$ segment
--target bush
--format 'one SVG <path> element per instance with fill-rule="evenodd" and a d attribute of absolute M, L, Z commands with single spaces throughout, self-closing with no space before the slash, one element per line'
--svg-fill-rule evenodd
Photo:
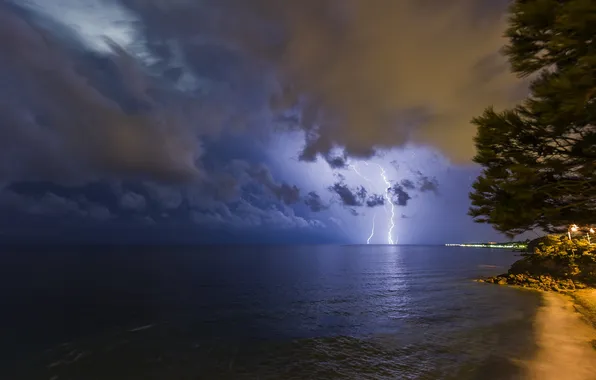
<path fill-rule="evenodd" d="M 590 245 L 586 239 L 574 239 L 570 241 L 566 236 L 548 235 L 534 249 L 534 253 L 525 254 L 523 258 L 512 265 L 507 273 L 485 281 L 493 283 L 518 285 L 547 290 L 573 289 L 596 286 L 596 244 Z"/>

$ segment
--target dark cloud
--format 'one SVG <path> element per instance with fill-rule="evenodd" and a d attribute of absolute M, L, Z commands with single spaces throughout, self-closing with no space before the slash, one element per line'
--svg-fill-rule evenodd
<path fill-rule="evenodd" d="M 11 190 L 0 194 L 3 209 L 17 210 L 29 216 L 78 217 L 99 221 L 124 219 L 160 224 L 172 220 L 191 220 L 202 225 L 320 227 L 319 222 L 294 213 L 287 205 L 303 202 L 312 212 L 329 208 L 316 193 L 301 192 L 298 186 L 275 178 L 265 164 L 271 160 L 266 149 L 275 142 L 275 132 L 298 131 L 305 140 L 300 159 L 310 162 L 322 157 L 334 170 L 344 168 L 351 157 L 369 157 L 380 149 L 396 147 L 412 140 L 443 149 L 453 160 L 471 157 L 473 128 L 467 121 L 487 104 L 509 105 L 518 82 L 504 70 L 504 58 L 494 54 L 502 44 L 503 19 L 479 13 L 487 4 L 501 12 L 504 0 L 403 1 L 333 0 L 280 1 L 276 0 L 167 1 L 151 0 L 72 1 L 68 4 L 41 0 L 0 1 L 0 183 L 40 181 L 71 186 L 131 180 L 105 199 L 83 192 L 80 196 L 52 189 L 30 195 Z M 381 206 L 386 199 L 361 188 L 349 188 L 341 175 L 330 189 L 354 215 L 358 208 Z M 437 191 L 437 179 L 421 176 L 392 189 L 392 202 L 407 204 L 412 182 L 420 192 Z"/>
<path fill-rule="evenodd" d="M 240 188 L 241 184 L 235 176 L 231 173 L 227 173 L 214 173 L 209 176 L 209 180 L 205 181 L 203 185 L 206 187 L 208 193 L 214 197 L 214 199 L 225 202 L 237 200 L 240 196 L 241 190 Z"/>
<path fill-rule="evenodd" d="M 80 216 L 84 215 L 84 211 L 77 202 L 58 196 L 53 193 L 47 193 L 38 197 L 30 197 L 8 190 L 4 190 L 0 195 L 0 204 L 4 210 L 9 209 L 24 212 L 31 215 L 42 215 L 59 216 L 76 215 Z"/>
<path fill-rule="evenodd" d="M 248 168 L 248 173 L 266 188 L 279 200 L 286 204 L 294 204 L 300 200 L 300 191 L 298 187 L 294 185 L 289 185 L 285 183 L 280 184 L 275 182 L 269 169 L 263 165 L 259 165 L 257 168 Z"/>
<path fill-rule="evenodd" d="M 120 200 L 120 204 L 122 208 L 131 210 L 142 211 L 146 206 L 146 200 L 142 195 L 129 191 L 122 195 Z"/>
<path fill-rule="evenodd" d="M 229 0 L 214 2 L 143 0 L 121 0 L 140 16 L 155 53 L 166 57 L 172 54 L 164 52 L 165 40 L 174 39 L 188 58 L 192 70 L 198 75 L 216 71 L 217 80 L 238 81 L 237 77 L 259 70 L 237 63 L 247 59 L 256 62 L 265 62 L 272 67 L 280 83 L 271 104 L 283 111 L 296 106 L 300 108 L 299 126 L 307 133 L 302 159 L 312 162 L 319 153 L 326 157 L 334 146 L 345 147 L 348 154 L 354 156 L 369 156 L 377 148 L 389 148 L 402 145 L 411 139 L 438 147 L 455 160 L 468 160 L 472 157 L 474 128 L 468 121 L 490 103 L 499 108 L 512 104 L 519 81 L 505 69 L 505 58 L 496 54 L 505 42 L 502 36 L 507 20 L 503 17 L 508 1 L 482 0 L 425 1 L 363 0 L 340 1 L 326 0 L 281 1 L 273 0 Z M 213 66 L 215 61 L 206 59 L 207 53 L 218 60 L 217 71 Z M 240 68 L 238 76 L 229 74 Z M 225 18 L 214 16 L 224 14 Z"/>
<path fill-rule="evenodd" d="M 417 187 L 416 186 L 412 180 L 406 179 L 404 179 L 400 181 L 400 183 L 403 187 L 404 188 L 408 190 L 413 190 Z"/>
<path fill-rule="evenodd" d="M 112 218 L 113 216 L 109 209 L 106 207 L 102 205 L 96 204 L 90 204 L 88 210 L 89 216 L 94 219 L 101 221 L 106 221 Z"/>
<path fill-rule="evenodd" d="M 422 176 L 422 177 L 418 179 L 419 189 L 420 192 L 426 192 L 430 191 L 436 193 L 434 194 L 438 193 L 438 190 L 439 184 L 437 179 L 433 177 L 431 178 L 426 176 Z"/>
<path fill-rule="evenodd" d="M 365 206 L 370 208 L 385 205 L 385 198 L 383 195 L 375 194 L 368 194 L 367 190 L 362 186 L 354 188 L 349 187 L 345 182 L 341 181 L 329 187 L 328 190 L 335 194 L 339 197 L 340 202 L 343 206 L 348 207 L 350 212 L 354 215 L 359 215 L 358 211 L 354 208 Z M 340 179 L 344 176 L 339 175 Z"/>
<path fill-rule="evenodd" d="M 347 165 L 347 157 L 344 155 L 341 156 L 328 154 L 325 157 L 325 159 L 331 168 L 338 169 L 345 168 Z"/>
<path fill-rule="evenodd" d="M 385 197 L 381 195 L 376 194 L 372 194 L 366 201 L 366 205 L 369 207 L 383 206 L 385 203 Z"/>
<path fill-rule="evenodd" d="M 329 187 L 329 191 L 333 192 L 339 196 L 342 205 L 349 207 L 359 207 L 363 205 L 366 200 L 367 192 L 365 188 L 361 186 L 352 190 L 346 183 L 338 182 Z"/>
<path fill-rule="evenodd" d="M 4 190 L 0 192 L 0 209 L 4 211 L 15 212 L 34 217 L 67 218 L 89 218 L 100 221 L 104 221 L 109 220 L 113 216 L 109 209 L 103 205 L 90 201 L 84 197 L 80 197 L 76 200 L 67 198 L 48 192 L 38 196 L 26 195 L 15 192 L 11 190 Z"/>
<path fill-rule="evenodd" d="M 396 184 L 389 188 L 390 195 L 391 193 L 392 195 L 392 203 L 399 206 L 406 206 L 408 202 L 411 198 L 410 194 L 405 191 L 402 185 L 398 184 Z"/>
<path fill-rule="evenodd" d="M 292 209 L 288 207 L 272 207 L 264 209 L 256 206 L 243 199 L 230 205 L 219 203 L 215 207 L 210 210 L 195 210 L 191 211 L 191 217 L 192 221 L 198 224 L 212 226 L 223 225 L 228 227 L 243 228 L 268 227 L 273 229 L 312 228 L 324 228 L 325 226 L 321 221 L 315 220 L 308 220 L 296 215 Z"/>
<path fill-rule="evenodd" d="M 158 205 L 161 210 L 171 210 L 178 209 L 184 201 L 185 196 L 184 189 L 165 185 L 157 183 L 151 183 L 149 182 L 144 184 L 145 190 L 150 198 Z"/>
<path fill-rule="evenodd" d="M 411 170 L 415 177 L 416 177 L 416 181 L 417 185 L 416 189 L 422 193 L 431 191 L 438 195 L 439 182 L 436 177 L 430 177 L 424 174 L 419 170 Z M 408 181 L 411 182 L 413 185 L 413 181 Z M 402 183 L 403 186 L 403 180 Z"/>
<path fill-rule="evenodd" d="M 304 200 L 304 202 L 309 208 L 312 212 L 319 212 L 325 210 L 329 208 L 329 206 L 325 204 L 324 203 L 321 198 L 316 192 L 312 191 L 307 194 L 307 195 Z"/>
<path fill-rule="evenodd" d="M 0 180 L 29 179 L 71 180 L 98 176 L 148 177 L 168 181 L 188 180 L 198 175 L 194 160 L 201 155 L 200 146 L 180 120 L 179 115 L 168 111 L 149 95 L 154 85 L 136 59 L 123 50 L 114 48 L 111 55 L 101 58 L 83 50 L 75 35 L 48 29 L 23 18 L 24 13 L 2 3 L 0 7 L 0 43 L 2 50 L 0 57 L 0 73 L 3 83 L 0 93 L 0 114 L 2 118 L 0 129 Z M 121 88 L 105 88 L 104 83 L 113 83 Z M 145 105 L 130 108 L 132 104 Z M 109 75 L 101 78 L 100 72 Z"/>
<path fill-rule="evenodd" d="M 471 157 L 473 128 L 467 121 L 488 103 L 498 107 L 510 103 L 517 81 L 504 70 L 504 58 L 494 54 L 502 44 L 503 17 L 495 17 L 505 6 L 504 2 L 456 0 L 447 3 L 436 1 L 351 1 L 311 0 L 283 2 L 272 0 L 229 0 L 213 2 L 146 0 L 115 0 L 94 8 L 85 0 L 73 5 L 66 13 L 60 4 L 34 0 L 43 13 L 17 7 L 20 2 L 5 1 L 0 8 L 0 41 L 3 47 L 0 63 L 2 86 L 0 93 L 0 180 L 29 179 L 71 180 L 86 177 L 135 177 L 168 182 L 201 178 L 200 160 L 204 153 L 199 137 L 242 131 L 265 136 L 273 133 L 269 121 L 278 115 L 291 115 L 291 125 L 306 132 L 302 160 L 313 161 L 320 153 L 334 168 L 344 168 L 347 156 L 370 156 L 377 149 L 403 145 L 410 137 L 443 148 L 454 158 Z M 275 193 L 286 202 L 296 201 L 295 189 L 289 185 Z M 333 155 L 335 147 L 345 147 L 344 155 Z M 480 12 L 489 5 L 494 9 L 490 13 Z M 273 104 L 274 115 L 267 109 Z"/>

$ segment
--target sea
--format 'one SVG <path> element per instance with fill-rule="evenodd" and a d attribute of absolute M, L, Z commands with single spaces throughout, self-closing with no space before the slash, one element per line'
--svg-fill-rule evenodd
<path fill-rule="evenodd" d="M 151 379 L 161 380 L 240 379 L 523 379 L 524 364 L 537 350 L 532 325 L 541 301 L 539 293 L 475 282 L 476 278 L 504 273 L 519 255 L 505 250 L 435 246 L 363 245 L 341 246 L 226 246 L 190 247 L 80 247 L 2 248 L 0 255 L 0 379 L 90 380 Z"/>

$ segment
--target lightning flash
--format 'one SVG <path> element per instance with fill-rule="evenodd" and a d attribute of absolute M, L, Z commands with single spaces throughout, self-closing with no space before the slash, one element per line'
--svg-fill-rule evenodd
<path fill-rule="evenodd" d="M 375 232 L 375 228 L 376 210 L 373 215 L 373 221 L 372 225 L 371 232 L 367 240 L 367 244 L 370 244 L 371 239 L 374 237 Z M 371 180 L 365 176 L 361 174 L 358 170 L 355 165 L 350 164 L 349 166 L 355 173 L 366 181 L 372 184 Z"/>
<path fill-rule="evenodd" d="M 372 226 L 371 234 L 369 236 L 367 240 L 367 244 L 370 244 L 370 242 L 374 235 L 375 231 L 375 227 L 376 211 L 373 215 L 373 219 Z"/>
<path fill-rule="evenodd" d="M 388 215 L 390 214 L 389 223 L 388 221 L 389 228 L 387 238 L 387 243 L 391 245 L 397 244 L 398 239 L 396 238 L 394 241 L 393 235 L 393 231 L 395 227 L 395 207 L 392 201 L 390 192 L 391 184 L 387 178 L 385 169 L 379 164 L 374 163 L 379 167 L 381 177 L 386 186 L 384 194 L 385 202 L 384 206 L 385 210 Z M 374 236 L 375 232 L 376 211 L 373 216 L 373 221 L 372 225 L 371 232 L 367 240 L 367 244 L 370 244 L 370 242 Z M 355 173 L 366 181 L 372 184 L 371 180 L 365 176 L 361 174 L 355 165 L 350 164 L 349 166 Z M 368 163 L 364 162 L 364 164 L 368 166 Z"/>
<path fill-rule="evenodd" d="M 391 184 L 389 180 L 387 179 L 385 170 L 380 164 L 376 164 L 379 168 L 381 172 L 381 176 L 386 185 L 385 196 L 386 203 L 385 204 L 385 208 L 387 211 L 386 205 L 389 204 L 390 208 L 391 217 L 389 223 L 390 227 L 388 231 L 388 244 L 392 245 L 397 243 L 397 238 L 394 242 L 393 235 L 393 230 L 395 226 L 395 207 L 391 199 L 390 192 Z"/>

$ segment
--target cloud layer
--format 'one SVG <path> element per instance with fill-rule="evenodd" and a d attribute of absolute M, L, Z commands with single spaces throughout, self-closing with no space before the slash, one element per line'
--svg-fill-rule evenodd
<path fill-rule="evenodd" d="M 331 171 L 346 170 L 353 157 L 370 157 L 377 152 L 414 142 L 440 149 L 452 160 L 465 163 L 472 155 L 474 129 L 468 121 L 489 104 L 500 108 L 512 104 L 524 86 L 508 72 L 507 63 L 497 52 L 503 43 L 505 0 L 250 0 L 59 0 L 7 0 L 0 3 L 0 189 L 0 206 L 29 215 L 65 215 L 96 220 L 139 219 L 150 223 L 176 218 L 207 225 L 323 227 L 319 219 L 329 218 L 333 202 L 338 202 L 355 215 L 360 208 L 384 206 L 388 198 L 371 189 L 325 178 L 316 190 L 283 176 L 283 163 L 265 154 L 264 147 L 289 134 L 304 140 L 285 155 L 307 162 L 322 158 Z M 436 180 L 420 172 L 400 182 L 391 177 L 391 203 L 404 206 L 419 193 L 439 191 Z M 66 186 L 24 194 L 10 184 L 32 183 L 41 188 L 49 184 Z M 90 183 L 110 187 L 105 198 L 88 195 Z M 308 212 L 320 213 L 311 219 Z"/>
<path fill-rule="evenodd" d="M 457 161 L 467 161 L 473 154 L 471 118 L 487 106 L 505 107 L 519 96 L 520 82 L 508 73 L 507 63 L 498 53 L 503 41 L 505 1 L 473 0 L 427 1 L 307 0 L 281 2 L 273 0 L 172 1 L 154 0 L 112 0 L 105 3 L 84 0 L 59 20 L 61 7 L 38 1 L 28 2 L 29 8 L 19 8 L 9 3 L 0 6 L 0 40 L 2 44 L 0 109 L 4 122 L 0 132 L 0 178 L 74 177 L 88 175 L 146 176 L 174 180 L 197 176 L 200 171 L 201 137 L 233 131 L 270 135 L 277 127 L 303 129 L 306 143 L 300 157 L 308 162 L 321 154 L 334 168 L 344 167 L 346 156 L 369 156 L 377 149 L 398 147 L 410 140 L 435 146 Z M 337 147 L 346 148 L 340 157 L 330 154 Z M 116 28 L 128 22 L 123 31 Z"/>
<path fill-rule="evenodd" d="M 0 8 L 0 42 L 3 50 L 0 59 L 0 77 L 3 83 L 0 93 L 0 113 L 3 117 L 0 132 L 0 180 L 23 179 L 33 180 L 48 179 L 67 181 L 84 179 L 95 176 L 129 176 L 159 178 L 170 181 L 190 178 L 197 175 L 195 160 L 200 154 L 200 146 L 174 113 L 165 110 L 149 94 L 153 85 L 132 56 L 115 46 L 110 57 L 99 57 L 79 46 L 75 35 L 58 33 L 33 24 L 15 10 L 3 4 Z"/>
<path fill-rule="evenodd" d="M 273 0 L 229 0 L 200 2 L 180 0 L 173 2 L 124 0 L 144 21 L 151 41 L 160 44 L 167 38 L 176 38 L 187 57 L 194 57 L 194 67 L 198 74 L 205 70 L 207 52 L 216 57 L 211 62 L 221 59 L 220 78 L 241 83 L 225 69 L 243 67 L 243 74 L 268 78 L 256 69 L 266 67 L 275 75 L 278 87 L 265 88 L 273 98 L 272 104 L 277 111 L 299 110 L 292 126 L 306 131 L 306 145 L 301 157 L 306 160 L 314 159 L 317 154 L 328 155 L 333 146 L 343 146 L 350 155 L 370 155 L 376 149 L 391 148 L 412 140 L 437 147 L 452 159 L 461 162 L 469 160 L 473 154 L 471 118 L 489 104 L 499 108 L 509 105 L 523 93 L 523 86 L 508 70 L 508 65 L 498 51 L 506 41 L 502 38 L 506 0 L 403 0 L 354 0 L 344 1 L 322 0 L 279 1 Z M 237 60 L 253 61 L 252 65 L 238 65 Z M 330 160 L 333 165 L 340 161 Z"/>

